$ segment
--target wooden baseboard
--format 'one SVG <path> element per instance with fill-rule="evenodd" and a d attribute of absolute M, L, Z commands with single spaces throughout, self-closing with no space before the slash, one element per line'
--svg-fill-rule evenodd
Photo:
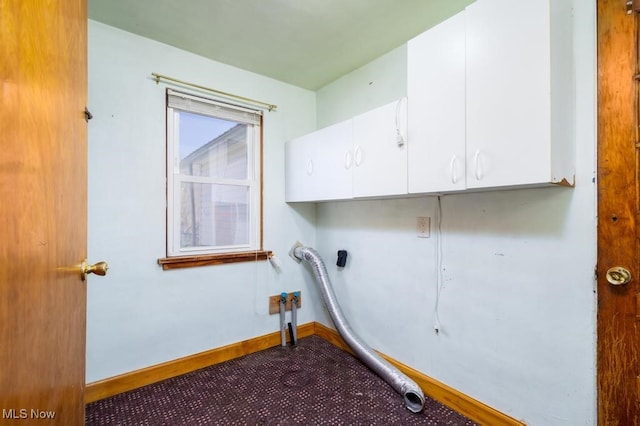
<path fill-rule="evenodd" d="M 280 332 L 272 333 L 189 356 L 109 378 L 87 384 L 85 391 L 85 402 L 89 403 L 166 379 L 184 374 L 219 363 L 263 350 L 280 345 Z M 314 335 L 315 323 L 308 323 L 298 326 L 298 338 Z"/>
<path fill-rule="evenodd" d="M 269 334 L 149 367 L 87 384 L 85 391 L 85 402 L 89 403 L 166 379 L 184 374 L 219 363 L 280 345 L 280 331 Z M 503 426 L 525 425 L 523 423 L 504 414 L 480 402 L 381 353 L 380 355 L 417 383 L 428 396 L 442 403 L 482 425 Z M 352 352 L 341 337 L 336 331 L 317 322 L 313 322 L 298 326 L 298 338 L 316 335 L 344 350 Z"/>
<path fill-rule="evenodd" d="M 418 384 L 426 395 L 464 415 L 474 421 L 482 425 L 501 426 L 523 426 L 524 423 L 500 412 L 426 375 L 383 354 L 378 353 L 385 359 Z M 352 352 L 337 331 L 316 322 L 315 325 L 314 334 L 347 351 Z"/>

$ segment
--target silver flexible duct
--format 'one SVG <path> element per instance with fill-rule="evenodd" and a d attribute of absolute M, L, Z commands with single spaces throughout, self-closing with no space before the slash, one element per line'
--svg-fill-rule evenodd
<path fill-rule="evenodd" d="M 417 384 L 375 352 L 355 334 L 347 322 L 339 306 L 325 266 L 323 260 L 315 249 L 296 243 L 292 248 L 289 254 L 298 262 L 305 260 L 312 268 L 321 292 L 324 303 L 339 333 L 350 348 L 354 351 L 361 361 L 382 378 L 404 397 L 406 408 L 415 413 L 422 411 L 425 401 L 424 394 Z"/>

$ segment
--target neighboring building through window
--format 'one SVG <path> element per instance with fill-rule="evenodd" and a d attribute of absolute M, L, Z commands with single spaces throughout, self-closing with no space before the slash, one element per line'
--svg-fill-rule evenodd
<path fill-rule="evenodd" d="M 260 238 L 261 232 L 261 172 L 261 114 L 257 111 L 174 91 L 169 89 L 167 93 L 167 251 L 167 257 L 246 252 L 262 250 Z"/>

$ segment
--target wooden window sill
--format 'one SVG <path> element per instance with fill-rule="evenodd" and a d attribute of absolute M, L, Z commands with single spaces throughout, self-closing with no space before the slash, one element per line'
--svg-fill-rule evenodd
<path fill-rule="evenodd" d="M 220 254 L 171 257 L 162 258 L 158 259 L 158 264 L 162 266 L 163 270 L 213 265 L 243 262 L 259 261 L 263 261 L 268 259 L 272 256 L 272 252 L 267 250 L 261 250 L 257 251 Z"/>

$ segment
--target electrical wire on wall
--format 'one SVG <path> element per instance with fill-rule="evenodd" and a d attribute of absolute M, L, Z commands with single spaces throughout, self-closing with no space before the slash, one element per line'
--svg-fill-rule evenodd
<path fill-rule="evenodd" d="M 405 142 L 404 137 L 401 132 L 401 127 L 400 120 L 401 110 L 403 106 L 406 101 L 406 97 L 399 99 L 396 105 L 395 118 L 396 134 L 396 138 L 397 146 L 400 147 L 404 146 Z"/>
<path fill-rule="evenodd" d="M 434 329 L 436 334 L 440 333 L 441 327 L 439 316 L 439 304 L 443 281 L 442 272 L 442 260 L 443 256 L 442 243 L 442 209 L 441 198 L 439 195 L 437 198 L 436 223 L 436 294 L 434 312 Z"/>

